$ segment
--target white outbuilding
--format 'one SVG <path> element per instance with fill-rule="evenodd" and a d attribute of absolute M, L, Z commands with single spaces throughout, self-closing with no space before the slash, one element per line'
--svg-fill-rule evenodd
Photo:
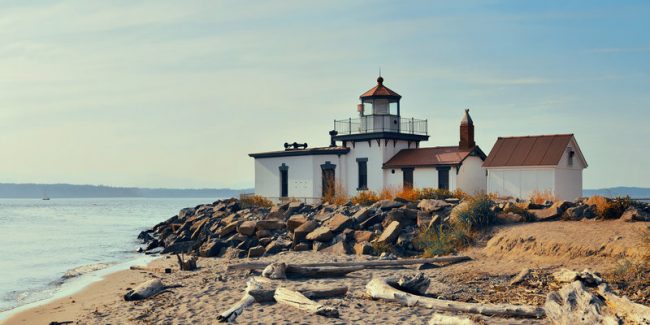
<path fill-rule="evenodd" d="M 527 198 L 536 192 L 550 192 L 555 198 L 565 200 L 573 200 L 582 196 L 582 172 L 588 165 L 573 134 L 559 134 L 555 135 L 524 136 L 514 137 L 499 137 L 483 165 L 487 172 L 487 191 L 503 197 Z"/>

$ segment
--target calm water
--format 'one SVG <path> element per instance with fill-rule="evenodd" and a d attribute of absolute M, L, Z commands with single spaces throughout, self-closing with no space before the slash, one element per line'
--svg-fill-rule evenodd
<path fill-rule="evenodd" d="M 26 199 L 0 199 L 0 320 L 3 312 L 25 304 L 61 295 L 65 290 L 67 283 L 94 274 L 113 269 L 120 265 L 126 265 L 130 261 L 141 259 L 143 255 L 134 252 L 139 247 L 136 238 L 139 232 L 177 213 L 181 208 L 214 201 L 214 199 L 188 198 L 179 199 L 53 199 L 49 201 Z"/>

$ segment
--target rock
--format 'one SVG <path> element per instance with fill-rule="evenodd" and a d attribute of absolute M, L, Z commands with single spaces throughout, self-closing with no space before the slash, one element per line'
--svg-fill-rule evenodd
<path fill-rule="evenodd" d="M 321 223 L 325 223 L 327 221 L 332 218 L 333 215 L 331 213 L 325 212 L 323 209 L 321 212 L 317 214 L 314 218 L 315 220 Z"/>
<path fill-rule="evenodd" d="M 366 242 L 359 242 L 354 245 L 353 249 L 355 254 L 358 255 L 375 255 L 375 253 L 374 249 L 370 243 Z"/>
<path fill-rule="evenodd" d="M 194 214 L 194 209 L 192 208 L 184 208 L 179 211 L 178 216 L 180 219 L 184 219 Z"/>
<path fill-rule="evenodd" d="M 173 244 L 167 247 L 165 247 L 162 253 L 180 254 L 181 253 L 189 253 L 193 251 L 194 247 L 197 243 L 197 241 L 182 241 L 180 242 L 176 242 Z"/>
<path fill-rule="evenodd" d="M 381 214 L 375 214 L 359 224 L 359 228 L 362 229 L 368 229 L 376 224 L 377 224 L 383 221 L 385 215 Z"/>
<path fill-rule="evenodd" d="M 294 243 L 297 243 L 306 239 L 307 234 L 308 234 L 318 228 L 318 222 L 311 220 L 309 220 L 294 230 L 293 239 Z"/>
<path fill-rule="evenodd" d="M 226 217 L 221 220 L 222 224 L 229 224 L 233 222 L 241 219 L 241 216 L 237 213 L 231 213 Z"/>
<path fill-rule="evenodd" d="M 531 273 L 531 269 L 527 268 L 523 268 L 516 276 L 513 277 L 509 283 L 510 286 L 515 285 L 520 283 L 527 279 L 530 275 Z"/>
<path fill-rule="evenodd" d="M 387 211 L 398 208 L 404 205 L 403 203 L 391 200 L 381 200 L 374 204 L 373 206 L 378 206 L 381 210 L 386 211 Z"/>
<path fill-rule="evenodd" d="M 521 215 L 514 213 L 511 212 L 507 213 L 500 213 L 496 215 L 497 220 L 504 224 L 515 223 L 523 222 L 526 220 Z"/>
<path fill-rule="evenodd" d="M 263 246 L 265 246 L 272 242 L 273 240 L 273 238 L 271 237 L 265 237 L 260 239 L 259 240 L 259 244 Z"/>
<path fill-rule="evenodd" d="M 339 213 L 334 216 L 334 217 L 330 219 L 327 225 L 330 229 L 333 232 L 337 233 L 343 231 L 343 229 L 350 227 L 354 222 L 354 220 L 349 217 Z"/>
<path fill-rule="evenodd" d="M 200 246 L 199 251 L 199 255 L 203 257 L 216 257 L 220 255 L 222 251 L 222 249 L 226 249 L 226 244 L 220 240 L 218 239 L 212 239 L 210 240 L 205 242 Z"/>
<path fill-rule="evenodd" d="M 460 203 L 460 199 L 456 198 L 448 198 L 444 200 L 444 201 L 453 205 L 454 204 L 458 204 Z"/>
<path fill-rule="evenodd" d="M 348 244 L 344 241 L 341 241 L 336 243 L 321 250 L 322 252 L 331 253 L 329 254 L 344 255 L 351 254 L 351 249 Z"/>
<path fill-rule="evenodd" d="M 280 263 L 276 262 L 267 266 L 262 272 L 262 276 L 263 276 L 270 279 L 286 279 L 286 264 L 284 263 Z"/>
<path fill-rule="evenodd" d="M 430 269 L 439 268 L 439 266 L 435 264 L 429 263 L 422 263 L 424 264 L 420 264 L 417 268 L 417 270 L 426 270 Z"/>
<path fill-rule="evenodd" d="M 261 230 L 274 230 L 283 229 L 286 225 L 283 221 L 279 220 L 259 220 L 256 225 L 256 229 Z"/>
<path fill-rule="evenodd" d="M 593 287 L 597 286 L 604 282 L 600 275 L 587 269 L 586 269 L 581 272 L 574 271 L 562 268 L 558 271 L 554 272 L 552 275 L 555 280 L 560 283 L 570 283 L 574 281 L 582 281 L 585 285 Z"/>
<path fill-rule="evenodd" d="M 430 223 L 432 218 L 432 214 L 429 212 L 422 211 L 418 211 L 417 214 L 417 218 L 416 225 L 420 228 L 427 228 Z"/>
<path fill-rule="evenodd" d="M 445 208 L 448 206 L 451 206 L 451 204 L 446 202 L 442 200 L 428 199 L 423 199 L 418 203 L 417 208 L 426 212 L 435 212 Z"/>
<path fill-rule="evenodd" d="M 397 258 L 394 254 L 385 252 L 382 252 L 380 256 L 379 257 L 380 260 L 397 260 Z"/>
<path fill-rule="evenodd" d="M 373 211 L 368 207 L 361 207 L 352 217 L 353 220 L 354 218 L 355 223 L 359 224 L 361 223 L 370 217 Z"/>
<path fill-rule="evenodd" d="M 551 207 L 543 209 L 533 210 L 529 210 L 529 213 L 533 214 L 536 218 L 537 220 L 542 221 L 546 221 L 558 219 L 561 216 L 562 212 L 558 206 L 551 206 Z"/>
<path fill-rule="evenodd" d="M 394 209 L 388 212 L 386 218 L 382 221 L 382 225 L 385 229 L 392 221 L 397 221 L 403 226 L 409 226 L 417 224 L 417 215 L 418 211 L 410 209 L 398 208 L 400 209 Z"/>
<path fill-rule="evenodd" d="M 556 324 L 619 324 L 618 320 L 611 316 L 603 315 L 603 311 L 604 303 L 599 297 L 586 290 L 580 281 L 574 281 L 564 286 L 559 291 L 548 293 L 544 307 L 548 319 L 551 323 Z"/>
<path fill-rule="evenodd" d="M 431 219 L 427 227 L 427 229 L 432 229 L 440 227 L 440 226 L 442 223 L 442 218 L 438 215 L 434 215 Z"/>
<path fill-rule="evenodd" d="M 242 222 L 241 220 L 237 221 L 234 221 L 228 224 L 222 228 L 220 229 L 219 233 L 218 233 L 220 237 L 223 237 L 229 235 L 234 232 L 235 232 L 237 228 Z"/>
<path fill-rule="evenodd" d="M 365 242 L 369 242 L 373 239 L 374 235 L 374 233 L 369 231 L 357 230 L 359 231 L 354 231 L 353 236 L 355 242 L 358 243 Z"/>
<path fill-rule="evenodd" d="M 277 239 L 279 240 L 272 241 L 266 245 L 265 249 L 266 253 L 266 255 L 272 255 L 284 250 L 286 250 L 291 244 L 291 242 L 287 242 L 283 240 Z"/>
<path fill-rule="evenodd" d="M 239 249 L 232 247 L 228 247 L 225 251 L 222 257 L 224 258 L 231 259 L 236 259 L 241 258 L 244 256 L 245 252 L 240 249 Z"/>
<path fill-rule="evenodd" d="M 522 208 L 528 210 L 536 210 L 545 208 L 545 206 L 541 204 L 537 204 L 532 202 L 527 202 L 523 204 Z"/>
<path fill-rule="evenodd" d="M 255 221 L 245 221 L 238 225 L 237 231 L 238 233 L 246 236 L 250 236 L 254 234 L 255 234 L 256 226 L 257 222 Z"/>
<path fill-rule="evenodd" d="M 648 214 L 634 207 L 628 207 L 621 216 L 619 220 L 627 222 L 642 221 L 650 221 L 650 214 Z"/>
<path fill-rule="evenodd" d="M 279 210 L 273 211 L 273 210 L 267 214 L 263 219 L 266 220 L 284 220 L 285 212 L 281 210 Z"/>
<path fill-rule="evenodd" d="M 255 236 L 259 239 L 268 237 L 272 237 L 274 233 L 269 230 L 262 229 L 255 232 Z"/>
<path fill-rule="evenodd" d="M 305 251 L 309 250 L 309 245 L 306 243 L 299 243 L 295 245 L 293 249 L 295 251 Z"/>
<path fill-rule="evenodd" d="M 151 236 L 151 235 L 149 230 L 140 232 L 137 238 L 141 240 L 143 244 L 144 243 L 147 243 L 155 239 Z"/>
<path fill-rule="evenodd" d="M 383 232 L 377 240 L 376 238 L 376 242 L 381 243 L 390 244 L 394 244 L 399 234 L 400 228 L 400 223 L 397 221 L 393 221 L 385 228 Z"/>
<path fill-rule="evenodd" d="M 297 201 L 293 201 L 289 203 L 286 209 L 285 215 L 285 218 L 289 217 L 297 213 L 303 208 L 304 204 L 305 203 Z"/>
<path fill-rule="evenodd" d="M 323 242 L 313 242 L 312 249 L 314 251 L 320 251 L 328 246 L 328 244 Z"/>
<path fill-rule="evenodd" d="M 286 223 L 287 228 L 289 231 L 293 231 L 308 221 L 307 217 L 305 215 L 301 214 L 290 216 Z"/>
<path fill-rule="evenodd" d="M 333 233 L 331 232 L 330 228 L 325 226 L 321 226 L 313 231 L 306 235 L 306 239 L 309 240 L 315 241 L 324 242 L 330 241 L 333 237 Z"/>

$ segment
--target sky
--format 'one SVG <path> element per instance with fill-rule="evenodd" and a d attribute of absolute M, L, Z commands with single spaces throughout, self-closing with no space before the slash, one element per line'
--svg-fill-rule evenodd
<path fill-rule="evenodd" d="M 328 146 L 333 120 L 355 117 L 359 95 L 375 85 L 379 66 L 387 86 L 402 95 L 401 115 L 429 120 L 430 140 L 422 146 L 457 145 L 458 126 L 465 108 L 469 108 L 476 127 L 476 141 L 487 154 L 498 136 L 574 133 L 590 166 L 584 171 L 584 187 L 637 186 L 650 187 L 650 59 L 650 1 L 243 1 L 4 1 L 0 4 L 0 182 L 64 183 L 177 188 L 225 187 L 252 188 L 254 181 L 253 159 L 247 153 L 282 149 L 283 142 L 306 142 L 311 146 Z"/>

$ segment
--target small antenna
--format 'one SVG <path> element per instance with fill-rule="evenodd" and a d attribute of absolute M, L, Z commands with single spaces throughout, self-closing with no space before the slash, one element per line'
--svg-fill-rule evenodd
<path fill-rule="evenodd" d="M 381 68 L 379 65 L 379 77 L 381 77 Z"/>

